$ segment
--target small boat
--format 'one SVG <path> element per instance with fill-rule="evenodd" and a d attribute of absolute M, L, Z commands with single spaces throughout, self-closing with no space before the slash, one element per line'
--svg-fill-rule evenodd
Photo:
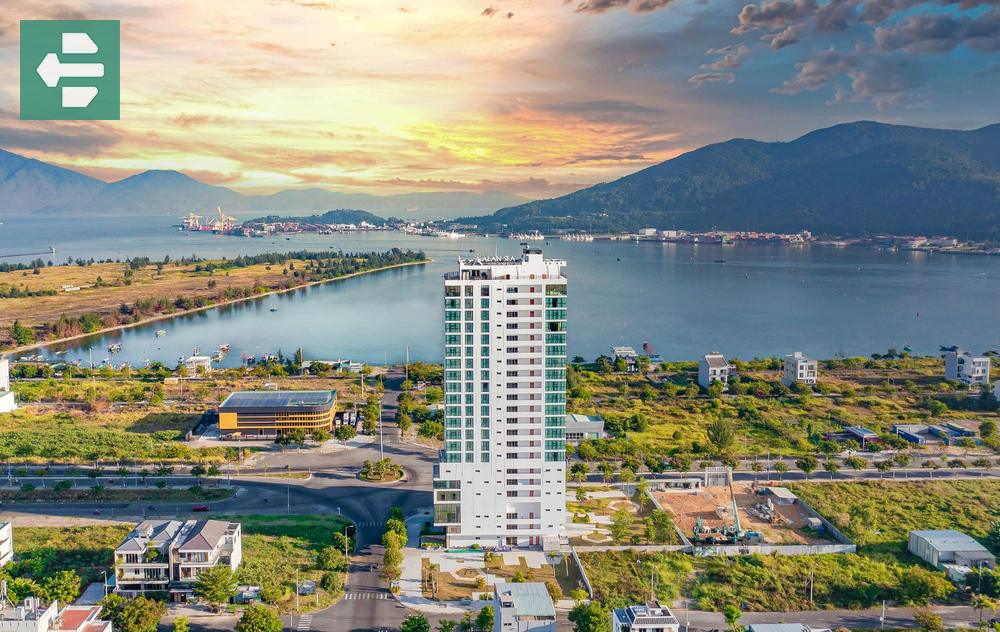
<path fill-rule="evenodd" d="M 276 312 L 279 310 L 276 308 L 270 308 L 269 312 Z"/>
<path fill-rule="evenodd" d="M 215 362 L 220 362 L 224 359 L 224 355 L 222 352 L 218 352 L 212 356 L 212 360 Z"/>
<path fill-rule="evenodd" d="M 123 346 L 119 343 L 115 343 L 113 344 L 108 346 L 107 350 L 111 353 L 116 353 L 121 351 L 122 347 Z"/>
<path fill-rule="evenodd" d="M 161 329 L 156 331 L 156 337 L 161 337 L 166 335 L 168 331 Z"/>
<path fill-rule="evenodd" d="M 713 261 L 716 263 L 725 264 L 727 260 L 723 259 L 718 259 Z"/>
<path fill-rule="evenodd" d="M 218 351 L 222 353 L 228 353 L 230 350 L 230 346 L 227 342 L 227 344 L 220 345 Z"/>

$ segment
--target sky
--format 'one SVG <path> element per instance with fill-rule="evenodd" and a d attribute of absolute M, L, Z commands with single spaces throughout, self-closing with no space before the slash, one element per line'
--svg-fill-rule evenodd
<path fill-rule="evenodd" d="M 381 194 L 436 190 L 504 191 L 544 199 L 619 177 L 707 144 L 736 137 L 787 141 L 814 129 L 861 119 L 925 126 L 969 129 L 1000 122 L 1000 0 L 604 0 L 170 0 L 97 1 L 5 0 L 0 6 L 0 148 L 65 166 L 111 181 L 149 169 L 177 169 L 203 181 L 253 193 L 311 187 Z M 121 121 L 81 122 L 20 121 L 18 99 L 18 22 L 22 19 L 120 19 L 122 40 Z"/>

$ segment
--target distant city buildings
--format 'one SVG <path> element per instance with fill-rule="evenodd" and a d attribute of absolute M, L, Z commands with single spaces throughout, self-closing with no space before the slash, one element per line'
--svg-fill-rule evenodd
<path fill-rule="evenodd" d="M 332 390 L 317 391 L 238 391 L 231 393 L 218 409 L 220 436 L 227 438 L 254 439 L 275 438 L 293 429 L 301 429 L 308 433 L 316 430 L 331 431 L 336 409 L 337 392 Z"/>
<path fill-rule="evenodd" d="M 798 351 L 784 357 L 784 370 L 782 380 L 783 383 L 789 386 L 795 383 L 799 383 L 811 385 L 816 385 L 818 374 L 818 361 L 807 357 L 802 353 Z"/>
<path fill-rule="evenodd" d="M 13 557 L 13 542 L 12 523 L 8 522 L 0 522 L 0 568 L 12 561 Z"/>
<path fill-rule="evenodd" d="M 9 361 L 6 357 L 0 358 L 0 413 L 14 411 L 17 407 L 14 394 L 11 390 L 9 375 Z"/>
<path fill-rule="evenodd" d="M 54 601 L 44 605 L 38 598 L 28 597 L 20 606 L 8 605 L 5 601 L 0 607 L 0 632 L 112 632 L 112 622 L 99 619 L 101 607 L 97 605 L 77 606 L 69 604 L 60 610 L 58 602 Z"/>
<path fill-rule="evenodd" d="M 961 382 L 968 385 L 988 385 L 990 374 L 990 358 L 986 356 L 976 356 L 964 350 L 956 349 L 945 354 L 945 378 Z"/>
<path fill-rule="evenodd" d="M 525 247 L 522 257 L 478 257 L 460 260 L 458 271 L 445 274 L 444 291 L 445 357 L 445 443 L 434 471 L 434 524 L 446 528 L 447 546 L 558 546 L 565 522 L 565 472 L 567 280 L 563 273 L 565 261 L 544 259 L 539 248 Z"/>
<path fill-rule="evenodd" d="M 707 389 L 715 382 L 720 382 L 724 388 L 728 388 L 728 381 L 732 371 L 732 367 L 721 353 L 717 352 L 712 352 L 704 355 L 700 360 L 699 365 L 698 382 L 700 386 Z"/>
<path fill-rule="evenodd" d="M 522 582 L 520 583 L 499 583 L 495 586 L 493 603 L 494 617 L 493 632 L 556 632 L 556 616 L 552 600 L 545 584 L 538 582 Z"/>
<path fill-rule="evenodd" d="M 200 572 L 207 568 L 225 564 L 235 571 L 242 559 L 241 524 L 233 522 L 210 520 L 147 520 L 138 524 L 114 552 L 115 576 L 114 580 L 115 592 L 127 597 L 133 597 L 152 592 L 169 592 L 172 601 L 186 601 L 191 595 Z"/>
<path fill-rule="evenodd" d="M 611 614 L 612 632 L 679 632 L 679 622 L 668 606 L 660 604 L 656 601 L 651 601 L 645 604 L 629 606 L 625 608 L 614 609 Z"/>

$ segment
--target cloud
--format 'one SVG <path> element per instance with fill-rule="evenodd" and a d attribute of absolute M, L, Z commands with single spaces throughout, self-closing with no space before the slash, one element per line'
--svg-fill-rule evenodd
<path fill-rule="evenodd" d="M 902 59 L 887 59 L 875 56 L 867 56 L 857 49 L 849 53 L 828 49 L 797 65 L 798 72 L 794 78 L 773 89 L 774 93 L 788 95 L 816 91 L 846 76 L 850 81 L 849 85 L 835 85 L 833 104 L 871 102 L 880 110 L 900 105 L 908 93 L 922 84 L 922 79 L 913 65 Z"/>
<path fill-rule="evenodd" d="M 111 127 L 102 123 L 93 122 L 23 121 L 13 120 L 11 113 L 3 112 L 0 118 L 0 147 L 16 151 L 42 152 L 65 156 L 97 156 L 105 150 L 118 144 L 122 139 L 122 134 Z"/>
<path fill-rule="evenodd" d="M 816 0 L 768 0 L 758 5 L 748 4 L 743 7 L 738 16 L 738 25 L 731 30 L 735 34 L 743 34 L 756 29 L 783 30 L 791 24 L 800 22 L 813 15 L 818 7 Z"/>
<path fill-rule="evenodd" d="M 635 13 L 649 13 L 665 7 L 670 4 L 673 0 L 583 0 L 576 5 L 575 12 L 580 13 L 601 14 L 611 9 L 620 8 L 626 8 Z M 574 0 L 564 0 L 564 4 L 571 4 Z"/>
<path fill-rule="evenodd" d="M 741 67 L 744 59 L 750 51 L 745 45 L 740 43 L 719 48 L 713 48 L 706 51 L 706 55 L 721 55 L 721 57 L 715 61 L 707 64 L 703 64 L 699 67 L 703 70 L 719 71 L 737 69 Z"/>
<path fill-rule="evenodd" d="M 874 35 L 875 43 L 881 51 L 903 50 L 910 53 L 948 52 L 963 44 L 975 49 L 988 52 L 1000 51 L 1000 10 L 995 9 L 975 17 L 950 15 L 940 13 L 911 15 L 901 22 L 890 26 L 877 28 Z"/>
<path fill-rule="evenodd" d="M 687 80 L 691 83 L 697 84 L 722 82 L 731 83 L 735 80 L 735 74 L 731 72 L 711 72 L 709 73 L 699 73 L 692 76 Z"/>

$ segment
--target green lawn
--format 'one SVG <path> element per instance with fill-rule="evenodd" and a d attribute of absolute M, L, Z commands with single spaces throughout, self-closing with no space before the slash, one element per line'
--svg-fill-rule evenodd
<path fill-rule="evenodd" d="M 31 577 L 47 576 L 62 570 L 74 570 L 82 577 L 91 581 L 102 580 L 102 570 L 111 567 L 113 550 L 130 531 L 131 524 L 63 527 L 17 527 L 14 532 L 15 565 L 21 571 L 16 574 Z"/>
<path fill-rule="evenodd" d="M 928 529 L 957 529 L 983 541 L 992 522 L 1000 521 L 1000 480 L 972 480 L 904 482 L 876 481 L 850 483 L 788 484 L 806 502 L 848 535 L 859 547 L 859 551 L 869 554 L 885 554 L 905 558 L 909 531 Z"/>

